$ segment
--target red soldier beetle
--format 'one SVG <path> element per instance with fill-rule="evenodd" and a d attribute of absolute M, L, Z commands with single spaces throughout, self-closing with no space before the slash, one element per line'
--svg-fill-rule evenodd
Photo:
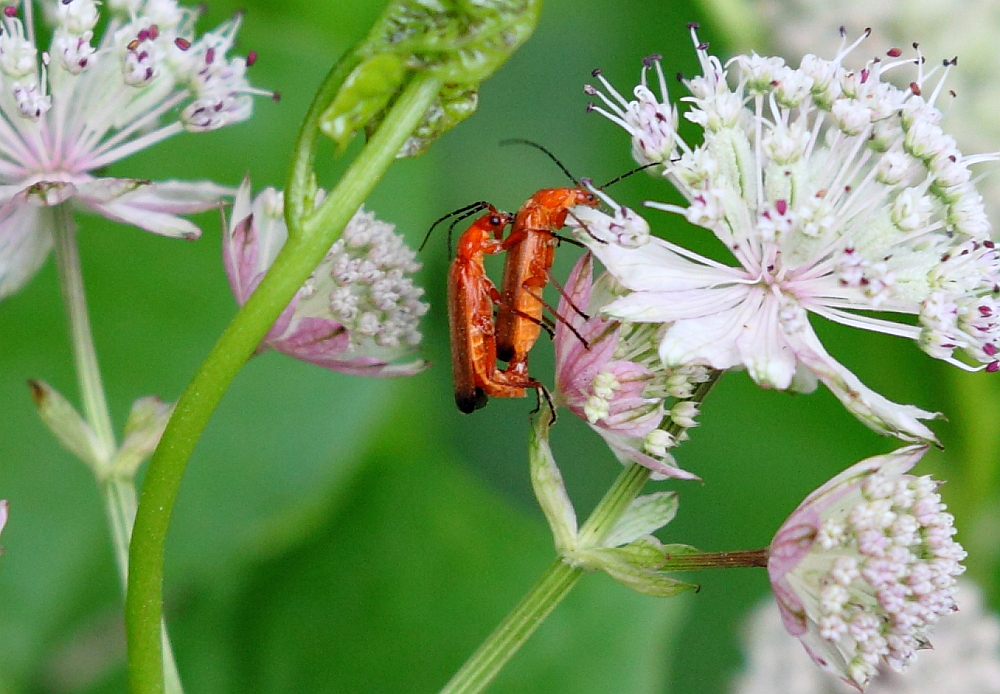
<path fill-rule="evenodd" d="M 486 210 L 459 238 L 448 276 L 448 303 L 451 353 L 455 402 L 461 412 L 468 414 L 486 405 L 489 397 L 524 397 L 526 388 L 543 389 L 541 384 L 528 376 L 525 367 L 517 371 L 500 370 L 497 365 L 494 319 L 494 308 L 500 299 L 499 291 L 486 274 L 483 261 L 485 254 L 495 254 L 503 251 L 502 232 L 513 220 L 513 215 L 498 211 L 489 203 L 481 202 L 460 209 L 438 220 L 430 229 L 451 216 L 458 215 L 449 228 L 449 235 L 458 222 L 482 210 Z"/>
<path fill-rule="evenodd" d="M 556 232 L 564 227 L 571 208 L 580 205 L 597 208 L 601 203 L 599 191 L 654 164 L 641 166 L 613 179 L 599 188 L 594 188 L 588 179 L 577 180 L 560 161 L 546 148 L 529 140 L 509 139 L 500 144 L 524 144 L 537 148 L 549 157 L 576 186 L 538 190 L 517 212 L 511 232 L 502 244 L 507 251 L 500 291 L 499 310 L 496 325 L 497 358 L 508 363 L 508 371 L 526 373 L 528 353 L 537 340 L 544 325 L 542 315 L 546 304 L 542 295 L 545 287 L 551 279 L 549 272 L 553 262 L 555 248 L 562 239 Z"/>
<path fill-rule="evenodd" d="M 501 143 L 522 143 L 535 147 L 549 156 L 577 186 L 570 188 L 556 188 L 539 190 L 529 198 L 516 214 L 511 232 L 501 245 L 507 250 L 500 292 L 499 311 L 496 326 L 497 356 L 508 363 L 508 370 L 517 373 L 526 373 L 527 354 L 538 339 L 542 326 L 542 316 L 545 305 L 542 293 L 549 280 L 549 271 L 553 263 L 555 247 L 560 240 L 556 232 L 564 226 L 570 208 L 580 204 L 596 208 L 600 202 L 594 192 L 582 186 L 552 153 L 538 144 L 525 140 L 506 140 Z"/>

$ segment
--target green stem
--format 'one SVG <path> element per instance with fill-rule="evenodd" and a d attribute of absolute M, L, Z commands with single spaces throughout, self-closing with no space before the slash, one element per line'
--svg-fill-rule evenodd
<path fill-rule="evenodd" d="M 485 689 L 500 671 L 568 593 L 584 573 L 584 569 L 570 566 L 558 557 L 548 568 L 514 609 L 509 613 L 441 690 L 440 694 L 475 694 Z M 578 535 L 578 547 L 597 547 L 643 488 L 651 474 L 650 469 L 632 463 L 623 470 L 582 526 Z M 710 381 L 700 385 L 691 399 L 696 402 L 702 402 L 721 374 L 714 372 Z M 676 436 L 683 430 L 673 425 L 669 431 Z"/>
<path fill-rule="evenodd" d="M 669 556 L 659 570 L 664 571 L 690 571 L 710 569 L 749 568 L 763 568 L 767 566 L 770 547 L 762 549 L 705 553 L 680 554 L 676 556 Z"/>
<path fill-rule="evenodd" d="M 93 469 L 104 498 L 109 527 L 117 566 L 123 588 L 127 585 L 128 555 L 129 541 L 136 512 L 136 493 L 133 479 L 125 480 L 115 477 L 110 470 L 111 459 L 117 448 L 111 417 L 100 371 L 87 306 L 75 224 L 70 206 L 66 203 L 55 208 L 55 252 L 63 300 L 66 307 L 72 348 L 85 419 L 101 444 L 101 469 Z M 160 641 L 166 660 L 167 691 L 173 694 L 180 694 L 182 689 L 166 630 L 162 627 Z"/>
<path fill-rule="evenodd" d="M 76 228 L 69 204 L 63 204 L 55 207 L 55 252 L 63 301 L 67 311 L 71 344 L 85 419 L 93 430 L 103 448 L 100 455 L 104 461 L 109 461 L 117 446 L 99 367 L 87 307 L 76 234 Z"/>
<path fill-rule="evenodd" d="M 502 668 L 572 588 L 583 574 L 583 570 L 569 566 L 557 558 L 546 570 L 521 601 L 504 619 L 440 692 L 443 694 L 468 694 L 480 691 L 493 680 Z"/>
<path fill-rule="evenodd" d="M 131 694 L 151 694 L 164 692 L 161 655 L 157 642 L 162 615 L 163 553 L 169 521 L 186 465 L 216 406 L 240 368 L 252 354 L 272 324 L 322 258 L 390 164 L 434 100 L 441 86 L 437 79 L 418 75 L 408 84 L 372 138 L 321 207 L 303 225 L 304 235 L 289 238 L 262 282 L 218 340 L 181 397 L 150 464 L 142 490 L 131 548 L 126 610 L 129 685 Z"/>
<path fill-rule="evenodd" d="M 584 573 L 583 569 L 570 566 L 558 557 L 548 568 L 518 604 L 503 620 L 441 690 L 441 694 L 473 694 L 484 689 L 569 592 Z M 647 468 L 633 464 L 624 469 L 582 527 L 579 537 L 597 541 L 610 530 L 616 520 L 640 492 L 650 474 Z"/>

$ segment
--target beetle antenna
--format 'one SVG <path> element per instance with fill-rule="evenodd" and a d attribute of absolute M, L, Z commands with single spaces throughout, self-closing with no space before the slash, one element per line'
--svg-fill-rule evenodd
<path fill-rule="evenodd" d="M 633 169 L 615 178 L 600 186 L 599 189 L 602 190 L 610 186 L 619 182 L 624 179 L 633 175 L 634 174 L 649 168 L 659 165 L 658 163 L 654 162 Z"/>
<path fill-rule="evenodd" d="M 454 216 L 459 215 L 458 221 L 472 215 L 479 211 L 488 207 L 490 203 L 481 200 L 452 211 L 435 221 L 431 226 L 418 249 L 418 252 L 422 251 L 429 239 L 431 234 L 436 226 L 442 222 Z M 454 222 L 449 229 L 449 249 L 451 246 L 451 230 L 454 226 Z"/>
<path fill-rule="evenodd" d="M 561 161 L 551 152 L 543 146 L 535 142 L 529 140 L 516 138 L 502 140 L 499 144 L 503 146 L 511 144 L 524 144 L 535 148 L 546 154 L 575 185 L 579 186 L 579 182 L 577 178 L 573 176 Z"/>

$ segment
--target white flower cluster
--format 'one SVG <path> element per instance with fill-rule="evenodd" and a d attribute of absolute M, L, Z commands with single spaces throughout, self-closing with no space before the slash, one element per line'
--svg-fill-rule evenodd
<path fill-rule="evenodd" d="M 349 330 L 353 350 L 361 347 L 363 341 L 370 340 L 380 348 L 413 347 L 420 343 L 419 319 L 427 312 L 428 305 L 420 300 L 424 290 L 414 285 L 411 277 L 421 266 L 415 259 L 415 254 L 395 231 L 395 226 L 376 219 L 375 214 L 362 209 L 351 220 L 340 239 L 331 247 L 319 269 L 328 268 L 333 285 L 328 294 L 329 306 L 334 318 Z M 317 283 L 314 275 L 306 285 L 315 287 Z"/>
<path fill-rule="evenodd" d="M 420 298 L 424 290 L 415 285 L 411 276 L 421 267 L 393 225 L 382 221 L 362 207 L 355 214 L 264 339 L 264 345 L 299 359 L 340 372 L 371 376 L 407 375 L 419 372 L 427 365 L 419 358 L 403 364 L 393 361 L 411 355 L 421 340 L 419 321 L 429 308 Z M 230 284 L 240 306 L 248 300 L 288 240 L 288 231 L 284 219 L 284 194 L 267 187 L 253 199 L 249 180 L 244 180 L 235 199 L 231 219 L 224 232 L 223 257 Z M 326 192 L 319 190 L 315 201 L 318 206 Z"/>
<path fill-rule="evenodd" d="M 810 552 L 784 578 L 797 595 L 810 624 L 815 624 L 815 633 L 802 638 L 808 649 L 828 661 L 827 665 L 862 688 L 876 674 L 881 660 L 900 672 L 928 642 L 929 627 L 941 616 L 955 612 L 956 577 L 964 571 L 965 550 L 954 540 L 954 519 L 946 510 L 937 491 L 938 483 L 929 478 L 876 472 L 825 507 L 818 506 L 819 529 Z"/>
<path fill-rule="evenodd" d="M 944 84 L 943 75 L 929 95 L 923 94 L 931 75 L 920 72 L 907 90 L 882 80 L 885 72 L 915 62 L 891 50 L 889 62 L 873 58 L 862 70 L 849 70 L 841 64 L 860 39 L 829 61 L 807 54 L 796 70 L 777 57 L 739 56 L 729 63 L 739 71 L 735 88 L 728 87 L 726 69 L 701 46 L 699 54 L 705 74 L 684 81 L 692 95 L 681 100 L 692 104 L 684 117 L 705 129 L 705 142 L 692 147 L 675 135 L 664 148 L 663 128 L 676 126 L 676 107 L 670 106 L 659 59 L 647 59 L 633 101 L 626 101 L 600 74 L 596 75 L 611 97 L 589 86 L 586 92 L 600 97 L 608 108 L 592 107 L 629 131 L 638 163 L 662 163 L 663 173 L 690 200 L 687 208 L 656 203 L 650 206 L 682 213 L 690 221 L 713 231 L 750 267 L 792 290 L 795 279 L 833 278 L 844 290 L 814 297 L 841 304 L 921 313 L 921 302 L 945 291 L 954 310 L 949 331 L 931 319 L 921 343 L 935 346 L 937 356 L 960 345 L 981 362 L 995 366 L 996 326 L 963 325 L 962 318 L 979 313 L 983 295 L 990 304 L 1000 276 L 1000 260 L 989 237 L 991 229 L 981 197 L 971 182 L 970 165 L 995 157 L 964 156 L 940 126 L 941 112 L 933 105 Z M 940 266 L 941 260 L 965 254 L 975 246 L 977 260 L 949 273 Z M 646 83 L 649 69 L 655 69 L 663 101 L 658 101 Z"/>
<path fill-rule="evenodd" d="M 906 672 L 898 673 L 883 667 L 865 690 L 866 694 L 1000 694 L 1000 618 L 987 610 L 980 590 L 971 582 L 960 579 L 956 599 L 958 612 L 935 625 L 933 647 L 922 652 Z M 734 694 L 773 694 L 778 691 L 799 694 L 856 694 L 857 688 L 817 669 L 803 649 L 785 635 L 779 611 L 773 600 L 769 599 L 756 608 L 745 625 L 744 636 L 745 668 L 736 679 L 730 691 Z"/>
<path fill-rule="evenodd" d="M 252 112 L 251 95 L 264 93 L 249 86 L 244 71 L 253 58 L 227 57 L 242 19 L 239 15 L 198 39 L 193 31 L 199 12 L 179 6 L 175 0 L 153 0 L 106 3 L 111 14 L 99 43 L 93 46 L 94 31 L 102 17 L 95 0 L 66 0 L 45 4 L 46 18 L 52 26 L 51 44 L 38 66 L 32 4 L 24 2 L 24 20 L 17 16 L 17 5 L 5 6 L 0 44 L 0 107 L 9 121 L 15 114 L 35 121 L 56 105 L 63 119 L 73 101 L 91 120 L 91 128 L 98 139 L 110 130 L 121 130 L 117 144 L 149 129 L 165 114 L 180 107 L 179 124 L 191 131 L 211 130 L 248 119 Z"/>
<path fill-rule="evenodd" d="M 65 203 L 168 237 L 198 238 L 199 228 L 180 216 L 216 207 L 233 189 L 208 182 L 193 183 L 95 177 L 92 172 L 183 132 L 212 130 L 250 118 L 253 95 L 272 94 L 251 87 L 244 75 L 254 56 L 227 58 L 242 18 L 238 16 L 198 38 L 193 30 L 199 11 L 180 7 L 175 0 L 64 0 L 40 2 L 48 26 L 36 26 L 33 2 L 5 3 L 0 11 L 0 299 L 18 289 L 34 274 L 52 247 L 53 207 Z M 38 36 L 52 36 L 47 51 L 36 42 Z"/>

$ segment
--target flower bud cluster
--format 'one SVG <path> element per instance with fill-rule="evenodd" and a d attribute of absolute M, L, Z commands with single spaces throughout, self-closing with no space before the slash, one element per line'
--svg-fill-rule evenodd
<path fill-rule="evenodd" d="M 964 572 L 965 551 L 954 539 L 954 519 L 946 510 L 933 479 L 905 474 L 927 449 L 913 446 L 855 464 L 808 497 L 780 528 L 772 544 L 769 571 L 786 627 L 799 637 L 816 662 L 862 689 L 875 674 L 883 661 L 899 672 L 911 662 L 916 650 L 927 646 L 930 626 L 942 616 L 955 612 L 956 577 Z"/>
<path fill-rule="evenodd" d="M 414 284 L 411 275 L 420 268 L 413 252 L 391 226 L 363 209 L 357 211 L 343 232 L 265 337 L 265 345 L 300 359 L 340 372 L 377 376 L 404 375 L 420 371 L 425 364 L 419 359 L 405 364 L 389 363 L 412 352 L 420 342 L 419 321 L 429 306 L 420 299 L 424 290 Z M 239 190 L 224 238 L 223 255 L 229 281 L 240 306 L 247 301 L 284 245 L 288 234 L 283 215 L 283 194 L 269 187 L 252 200 L 248 179 Z"/>
<path fill-rule="evenodd" d="M 557 312 L 562 319 L 556 328 L 555 340 L 556 362 L 556 399 L 585 420 L 606 442 L 620 460 L 644 465 L 660 476 L 692 479 L 693 475 L 677 467 L 670 450 L 688 437 L 686 430 L 697 425 L 698 406 L 685 400 L 692 396 L 696 387 L 709 379 L 709 370 L 700 366 L 664 367 L 657 353 L 660 327 L 647 324 L 611 321 L 599 315 L 601 307 L 622 290 L 610 275 L 604 273 L 595 284 L 592 280 L 592 262 L 589 253 L 579 261 L 570 276 Z"/>
<path fill-rule="evenodd" d="M 940 694 L 944 692 L 968 694 L 1000 694 L 1000 619 L 986 604 L 981 590 L 969 580 L 959 579 L 956 601 L 960 611 L 935 624 L 933 649 L 924 650 L 905 672 L 898 673 L 883 665 L 865 690 L 866 694 Z M 773 694 L 777 692 L 793 692 L 797 694 L 857 694 L 856 686 L 840 681 L 817 669 L 800 646 L 785 636 L 779 611 L 773 600 L 767 599 L 754 609 L 743 629 L 745 666 L 729 691 L 733 694 Z"/>
<path fill-rule="evenodd" d="M 328 296 L 330 310 L 334 318 L 346 328 L 351 336 L 351 349 L 360 349 L 367 340 L 382 348 L 411 348 L 420 344 L 419 319 L 429 308 L 420 299 L 424 290 L 415 285 L 410 276 L 422 267 L 415 259 L 415 253 L 395 231 L 394 226 L 376 219 L 375 214 L 361 209 L 351 220 L 340 239 L 335 242 L 324 259 L 321 269 L 327 270 L 333 285 Z M 303 294 L 315 292 L 325 281 L 313 275 L 303 289 Z"/>

